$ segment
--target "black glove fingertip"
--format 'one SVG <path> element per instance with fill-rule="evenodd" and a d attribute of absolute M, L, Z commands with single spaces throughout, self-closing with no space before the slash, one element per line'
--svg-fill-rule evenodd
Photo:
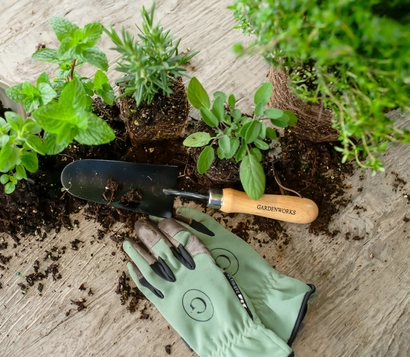
<path fill-rule="evenodd" d="M 139 280 L 139 281 L 141 285 L 147 288 L 155 295 L 161 299 L 165 298 L 164 297 L 163 293 L 159 290 L 152 286 L 144 277 Z"/>

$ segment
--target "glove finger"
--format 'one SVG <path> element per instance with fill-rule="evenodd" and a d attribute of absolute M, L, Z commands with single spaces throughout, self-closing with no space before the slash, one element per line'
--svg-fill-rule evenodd
<path fill-rule="evenodd" d="M 213 232 L 213 235 L 207 234 L 209 236 L 214 236 L 218 234 L 218 232 L 223 232 L 228 231 L 224 227 L 219 224 L 216 220 L 207 214 L 199 211 L 195 209 L 187 207 L 179 207 L 176 211 L 176 215 L 186 217 L 191 220 L 197 221 L 202 225 L 206 227 L 209 231 Z M 194 228 L 196 227 L 192 225 L 188 225 L 192 228 L 197 232 L 199 238 L 204 233 Z"/>
<path fill-rule="evenodd" d="M 154 273 L 166 281 L 175 282 L 175 277 L 172 271 L 162 258 L 158 256 L 158 260 L 154 259 L 146 248 L 142 245 L 131 239 L 126 239 L 123 243 L 123 249 L 135 264 L 144 272 L 144 276 L 149 276 L 151 277 Z"/>
<path fill-rule="evenodd" d="M 158 289 L 156 288 L 150 283 L 147 280 L 143 275 L 136 265 L 132 262 L 128 262 L 127 265 L 128 270 L 132 279 L 138 288 L 149 298 L 149 293 L 145 290 L 147 289 L 157 297 L 161 299 L 165 298 L 164 297 L 163 293 Z"/>
<path fill-rule="evenodd" d="M 161 221 L 158 225 L 158 227 L 161 231 L 174 246 L 176 249 L 176 253 L 178 253 L 177 259 L 181 261 L 181 263 L 191 270 L 195 268 L 195 264 L 193 257 L 199 254 L 206 254 L 210 256 L 210 254 L 208 250 L 202 242 L 188 229 L 173 218 L 169 218 Z"/>

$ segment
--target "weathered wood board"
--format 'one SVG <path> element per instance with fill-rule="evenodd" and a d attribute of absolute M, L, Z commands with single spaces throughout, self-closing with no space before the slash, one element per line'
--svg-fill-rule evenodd
<path fill-rule="evenodd" d="M 352 356 L 410 356 L 409 300 L 410 274 L 409 260 L 410 250 L 410 202 L 408 197 L 410 193 L 409 146 L 391 147 L 384 156 L 386 171 L 371 178 L 371 173 L 358 170 L 349 180 L 350 188 L 346 194 L 351 200 L 348 206 L 334 217 L 332 228 L 341 232 L 334 238 L 309 235 L 307 227 L 282 223 L 291 242 L 281 248 L 281 240 L 255 247 L 274 266 L 282 272 L 316 285 L 317 293 L 312 297 L 303 329 L 293 344 L 296 355 L 309 357 Z M 18 248 L 1 251 L 5 256 L 15 252 L 6 270 L 0 272 L 0 356 L 166 356 L 165 345 L 171 345 L 171 356 L 193 356 L 170 326 L 151 305 L 147 304 L 148 320 L 140 319 L 138 313 L 131 314 L 121 305 L 115 290 L 120 273 L 125 270 L 125 256 L 113 241 L 97 239 L 98 225 L 78 214 L 79 227 L 57 234 L 43 242 L 37 237 L 28 238 Z M 259 56 L 239 60 L 231 51 L 232 43 L 246 39 L 234 26 L 232 13 L 225 8 L 231 1 L 157 0 L 156 18 L 178 38 L 182 37 L 181 47 L 202 51 L 192 61 L 189 73 L 198 77 L 209 92 L 220 90 L 235 93 L 245 111 L 251 109 L 252 94 L 265 79 L 268 67 Z M 13 85 L 27 79 L 33 81 L 40 72 L 52 70 L 52 66 L 34 62 L 30 58 L 38 43 L 45 42 L 49 48 L 57 44 L 48 24 L 50 16 L 64 16 L 81 26 L 91 21 L 100 21 L 107 26 L 132 28 L 140 19 L 141 5 L 150 6 L 150 1 L 77 0 L 53 2 L 46 1 L 10 0 L 2 4 L 0 28 L 0 79 Z M 23 277 L 33 271 L 33 262 L 39 259 L 41 268 L 45 268 L 44 252 L 54 246 L 69 248 L 59 262 L 62 279 L 54 281 L 49 277 L 41 294 L 34 286 L 24 296 L 17 284 L 24 281 Z M 110 65 L 109 77 L 113 80 L 119 75 L 113 70 L 118 56 L 108 50 Z M 402 126 L 410 127 L 410 118 L 395 111 L 393 115 Z M 246 215 L 230 215 L 229 225 L 234 226 L 240 221 L 251 222 Z M 78 312 L 70 300 L 86 299 L 86 309 Z M 75 239 L 82 241 L 80 250 L 71 250 L 69 242 Z M 105 35 L 99 46 L 106 51 L 111 45 Z M 0 231 L 0 239 L 12 243 L 12 239 Z M 359 240 L 346 239 L 346 233 L 363 238 Z M 254 231 L 254 238 L 263 238 L 265 233 Z M 217 218 L 223 214 L 208 210 Z M 84 282 L 87 290 L 78 290 Z M 95 294 L 87 295 L 89 287 Z M 249 232 L 256 230 L 249 224 Z"/>

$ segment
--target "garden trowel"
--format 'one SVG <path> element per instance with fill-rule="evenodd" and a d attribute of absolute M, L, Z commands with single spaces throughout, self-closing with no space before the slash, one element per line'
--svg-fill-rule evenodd
<path fill-rule="evenodd" d="M 264 194 L 260 199 L 254 200 L 248 197 L 246 193 L 229 188 L 221 189 L 211 189 L 208 195 L 178 190 L 176 187 L 179 170 L 177 166 L 144 164 L 120 161 L 87 159 L 72 162 L 63 169 L 61 176 L 62 185 L 69 193 L 79 198 L 124 209 L 161 217 L 171 217 L 173 212 L 174 197 L 177 196 L 205 201 L 208 207 L 218 209 L 226 213 L 241 213 L 252 214 L 282 221 L 304 224 L 312 222 L 318 216 L 318 206 L 310 199 L 292 196 Z"/>

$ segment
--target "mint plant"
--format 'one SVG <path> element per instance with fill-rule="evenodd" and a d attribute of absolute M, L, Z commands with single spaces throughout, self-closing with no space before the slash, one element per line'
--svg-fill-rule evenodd
<path fill-rule="evenodd" d="M 233 93 L 228 95 L 220 91 L 213 93 L 214 99 L 212 106 L 208 94 L 196 77 L 192 77 L 188 86 L 188 100 L 195 108 L 199 109 L 202 119 L 211 129 L 214 133 L 202 132 L 196 132 L 188 136 L 183 143 L 186 147 L 204 147 L 197 161 L 197 168 L 199 173 L 204 174 L 211 166 L 215 158 L 215 148 L 218 159 L 233 159 L 240 163 L 240 181 L 247 195 L 253 199 L 261 198 L 265 190 L 266 178 L 261 162 L 263 157 L 262 152 L 270 149 L 269 141 L 277 139 L 277 132 L 270 126 L 265 125 L 265 121 L 270 121 L 272 125 L 282 128 L 296 124 L 297 119 L 294 113 L 273 108 L 265 108 L 272 94 L 273 88 L 272 83 L 263 83 L 254 95 L 254 112 L 252 117 L 244 115 L 236 106 L 236 99 Z"/>
<path fill-rule="evenodd" d="M 103 27 L 101 23 L 90 23 L 81 28 L 64 18 L 58 17 L 51 17 L 50 24 L 57 38 L 60 42 L 58 49 L 44 48 L 40 49 L 33 54 L 32 58 L 38 61 L 47 62 L 57 64 L 59 68 L 56 72 L 56 77 L 51 81 L 46 73 L 42 73 L 38 78 L 35 86 L 27 82 L 13 86 L 6 91 L 7 95 L 16 102 L 23 104 L 25 110 L 30 113 L 41 105 L 45 105 L 53 99 L 57 99 L 66 85 L 76 77 L 84 87 L 87 102 L 91 111 L 92 97 L 95 95 L 101 96 L 107 104 L 112 105 L 114 100 L 114 92 L 112 88 L 108 83 L 108 79 L 104 72 L 108 70 L 108 61 L 106 55 L 95 45 L 102 35 Z M 90 64 L 98 68 L 93 80 L 87 77 L 81 76 L 76 70 L 86 63 Z"/>
<path fill-rule="evenodd" d="M 59 49 L 40 49 L 31 56 L 36 60 L 58 64 L 59 67 L 53 80 L 44 72 L 37 79 L 35 85 L 27 81 L 9 88 L 6 93 L 12 100 L 23 105 L 25 110 L 30 116 L 25 121 L 14 112 L 5 112 L 5 120 L 0 117 L 0 173 L 0 181 L 5 187 L 5 193 L 13 192 L 18 181 L 22 179 L 27 179 L 27 172 L 36 172 L 38 168 L 38 155 L 54 155 L 60 153 L 74 140 L 81 144 L 90 145 L 98 145 L 108 143 L 115 138 L 114 132 L 107 123 L 92 112 L 92 96 L 99 95 L 107 104 L 112 105 L 114 100 L 114 91 L 108 82 L 108 78 L 104 72 L 108 69 L 108 62 L 106 56 L 95 44 L 102 35 L 102 25 L 98 23 L 90 23 L 81 28 L 67 20 L 59 17 L 54 17 L 49 21 L 60 43 Z M 86 63 L 98 67 L 93 79 L 81 76 L 76 69 Z"/>
<path fill-rule="evenodd" d="M 121 56 L 117 64 L 116 70 L 126 74 L 115 81 L 122 87 L 123 92 L 120 97 L 127 96 L 133 97 L 136 103 L 137 107 L 145 100 L 149 105 L 156 94 L 167 95 L 172 94 L 172 85 L 178 77 L 186 76 L 185 70 L 182 66 L 198 53 L 197 51 L 191 54 L 179 53 L 178 49 L 181 39 L 174 42 L 169 30 L 165 31 L 160 23 L 154 25 L 154 14 L 155 4 L 154 2 L 149 13 L 143 6 L 141 11 L 143 22 L 141 27 L 136 26 L 138 30 L 138 40 L 126 30 L 122 27 L 121 36 L 111 27 L 110 30 L 104 29 L 115 45 L 112 49 L 118 52 Z"/>

